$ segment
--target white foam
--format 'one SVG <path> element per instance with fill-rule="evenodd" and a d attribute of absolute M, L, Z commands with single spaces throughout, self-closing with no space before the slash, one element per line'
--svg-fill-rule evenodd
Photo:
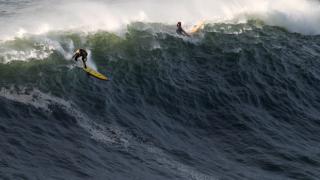
<path fill-rule="evenodd" d="M 4 42 L 0 43 L 0 59 L 2 59 L 1 63 L 8 63 L 12 61 L 28 61 L 32 59 L 41 60 L 43 60 L 49 57 L 54 51 L 59 52 L 62 56 L 63 54 L 65 60 L 70 60 L 73 54 L 74 48 L 75 48 L 72 40 L 70 39 L 65 39 L 63 43 L 67 45 L 64 49 L 61 44 L 62 43 L 57 40 L 48 38 L 49 37 L 41 36 L 29 36 L 25 35 L 23 30 L 21 30 L 21 32 L 19 36 L 26 36 L 20 39 L 26 41 L 32 42 L 31 46 L 23 49 L 19 48 L 10 47 L 9 49 Z"/>
<path fill-rule="evenodd" d="M 16 60 L 27 61 L 34 58 L 40 60 L 48 58 L 55 51 L 61 53 L 66 60 L 70 60 L 75 48 L 72 40 L 63 43 L 68 44 L 67 48 L 63 48 L 59 40 L 47 38 L 45 34 L 50 31 L 67 31 L 71 30 L 80 31 L 86 33 L 99 30 L 105 30 L 115 32 L 122 32 L 126 25 L 134 21 L 153 22 L 159 22 L 173 25 L 178 21 L 182 21 L 185 28 L 189 27 L 200 19 L 206 19 L 208 23 L 224 22 L 233 23 L 238 23 L 247 21 L 248 19 L 257 18 L 262 20 L 268 24 L 284 27 L 291 31 L 306 34 L 320 34 L 320 2 L 313 0 L 279 0 L 275 1 L 271 0 L 219 0 L 215 1 L 209 0 L 164 0 L 160 2 L 153 0 L 121 1 L 104 1 L 96 0 L 88 1 L 82 0 L 62 1 L 52 4 L 52 2 L 44 0 L 35 9 L 31 7 L 27 10 L 15 13 L 15 17 L 4 21 L 5 17 L 0 18 L 0 58 L 4 64 Z M 38 39 L 35 40 L 36 47 L 26 49 L 2 48 L 1 44 L 8 40 L 14 40 L 14 37 L 23 38 L 27 38 L 31 35 L 38 35 Z M 89 51 L 88 64 L 97 70 L 89 49 L 86 49 Z M 152 48 L 159 48 L 158 44 L 154 44 Z"/>
<path fill-rule="evenodd" d="M 100 30 L 115 31 L 126 27 L 126 25 L 134 21 L 155 22 L 174 24 L 178 21 L 182 21 L 186 25 L 190 25 L 201 19 L 206 19 L 210 22 L 241 22 L 245 21 L 249 18 L 259 18 L 271 25 L 275 25 L 285 27 L 292 31 L 308 34 L 320 34 L 320 5 L 319 1 L 311 0 L 229 0 L 178 0 L 174 1 L 168 0 L 163 0 L 160 2 L 155 0 L 117 1 L 107 1 L 93 0 L 89 1 L 81 0 L 74 0 L 70 1 L 61 1 L 53 4 L 51 1 L 41 1 L 41 8 L 35 9 L 30 8 L 29 11 L 24 11 L 7 21 L 0 21 L 1 28 L 0 33 L 0 39 L 11 37 L 16 35 L 20 36 L 27 33 L 36 34 L 42 34 L 54 30 L 77 30 L 87 32 Z"/>
<path fill-rule="evenodd" d="M 43 50 L 32 49 L 23 51 L 21 50 L 11 50 L 13 49 L 0 53 L 0 57 L 4 58 L 2 63 L 7 63 L 13 61 L 19 60 L 22 61 L 26 61 L 31 59 L 35 59 L 42 60 L 48 57 L 51 53 L 51 51 L 48 52 Z"/>
<path fill-rule="evenodd" d="M 87 63 L 87 65 L 97 71 L 97 67 L 95 63 L 92 58 L 91 51 L 92 50 L 87 49 L 85 50 L 89 53 L 88 54 L 87 60 L 88 58 Z"/>

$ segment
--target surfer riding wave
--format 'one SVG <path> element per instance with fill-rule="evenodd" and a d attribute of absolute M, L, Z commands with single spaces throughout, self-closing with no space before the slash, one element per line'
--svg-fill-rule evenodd
<path fill-rule="evenodd" d="M 177 34 L 190 37 L 190 35 L 184 30 L 183 29 L 181 25 L 181 22 L 178 22 L 177 25 L 177 31 L 176 29 Z"/>
<path fill-rule="evenodd" d="M 72 58 L 73 59 L 76 61 L 78 61 L 78 58 L 81 57 L 81 59 L 83 62 L 84 68 L 87 68 L 86 64 L 88 52 L 87 54 L 86 50 L 82 49 L 77 49 L 74 54 Z"/>

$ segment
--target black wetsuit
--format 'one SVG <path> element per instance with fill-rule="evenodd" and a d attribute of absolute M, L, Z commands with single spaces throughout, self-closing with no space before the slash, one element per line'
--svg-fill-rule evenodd
<path fill-rule="evenodd" d="M 177 33 L 177 34 L 185 36 L 191 36 L 183 30 L 181 26 L 178 26 L 176 31 Z"/>
<path fill-rule="evenodd" d="M 177 34 L 182 35 L 183 35 L 183 31 L 185 31 L 180 27 L 178 27 L 177 31 L 176 29 Z"/>
<path fill-rule="evenodd" d="M 88 53 L 83 49 L 77 49 L 76 53 L 74 54 L 72 58 L 76 61 L 77 61 L 80 56 L 82 60 L 85 68 L 87 68 L 86 64 L 87 58 Z"/>

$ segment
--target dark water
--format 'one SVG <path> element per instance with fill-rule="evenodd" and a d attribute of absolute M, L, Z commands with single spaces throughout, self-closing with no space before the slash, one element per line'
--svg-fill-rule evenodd
<path fill-rule="evenodd" d="M 89 34 L 82 34 L 70 32 L 52 32 L 45 36 L 31 36 L 2 43 L 0 51 L 5 53 L 8 49 L 20 51 L 36 50 L 38 54 L 42 52 L 53 52 L 43 59 L 32 57 L 28 62 L 16 61 L 0 65 L 0 145 L 0 179 L 134 179 L 174 179 L 215 180 L 287 180 L 292 179 L 315 180 L 320 178 L 320 111 L 320 37 L 290 33 L 281 28 L 268 26 L 255 22 L 235 25 L 225 24 L 206 25 L 204 31 L 191 39 L 180 37 L 174 34 L 174 28 L 159 24 L 148 24 L 134 23 L 128 26 L 127 31 L 124 35 L 116 35 L 105 31 Z M 71 52 L 68 42 L 73 42 L 74 47 L 83 47 L 91 51 L 91 56 L 99 71 L 112 79 L 107 82 L 88 77 L 81 69 L 73 66 L 74 62 L 66 60 L 62 52 Z M 61 49 L 49 49 L 39 42 L 48 42 L 53 39 L 61 45 Z M 3 62 L 15 55 L 10 53 L 0 58 Z"/>

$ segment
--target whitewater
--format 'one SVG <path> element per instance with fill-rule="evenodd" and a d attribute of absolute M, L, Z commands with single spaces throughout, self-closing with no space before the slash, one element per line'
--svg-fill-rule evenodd
<path fill-rule="evenodd" d="M 135 21 L 152 22 L 157 22 L 171 24 L 181 21 L 191 25 L 199 20 L 204 19 L 211 23 L 224 22 L 231 22 L 235 23 L 244 22 L 249 19 L 259 19 L 270 25 L 274 25 L 284 27 L 291 31 L 306 34 L 319 34 L 319 29 L 320 10 L 319 1 L 313 0 L 282 0 L 278 1 L 262 0 L 249 0 L 239 1 L 235 0 L 221 1 L 198 0 L 174 1 L 165 0 L 160 3 L 154 0 L 142 1 L 125 1 L 121 0 L 117 1 L 83 1 L 79 0 L 63 1 L 56 0 L 34 1 L 1 1 L 2 8 L 1 15 L 1 37 L 5 39 L 16 35 L 20 36 L 27 33 L 36 34 L 40 34 L 55 30 L 61 30 L 65 31 L 69 30 L 88 31 L 104 30 L 115 31 L 125 27 L 128 24 Z M 20 5 L 16 6 L 17 2 Z"/>

